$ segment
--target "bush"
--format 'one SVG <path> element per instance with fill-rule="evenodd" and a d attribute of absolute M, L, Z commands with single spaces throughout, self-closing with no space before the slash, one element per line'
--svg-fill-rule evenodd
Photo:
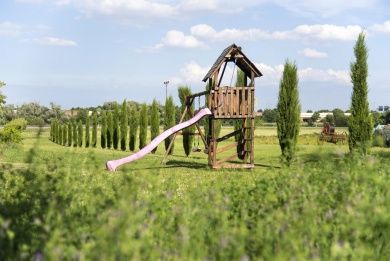
<path fill-rule="evenodd" d="M 5 143 L 20 143 L 22 140 L 22 131 L 26 129 L 27 121 L 24 119 L 20 118 L 11 121 L 5 125 L 3 129 L 0 130 L 0 142 Z"/>
<path fill-rule="evenodd" d="M 372 146 L 375 147 L 385 147 L 385 142 L 382 134 L 375 134 L 373 135 Z"/>

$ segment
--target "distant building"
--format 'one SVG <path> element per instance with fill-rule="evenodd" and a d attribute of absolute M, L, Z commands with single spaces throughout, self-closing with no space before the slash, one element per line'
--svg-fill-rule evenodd
<path fill-rule="evenodd" d="M 312 117 L 314 113 L 310 113 L 306 112 L 307 113 L 301 113 L 300 115 L 301 121 L 306 122 L 308 122 Z M 319 113 L 319 117 L 318 122 L 326 118 L 326 116 L 331 115 L 333 115 L 333 112 L 322 112 L 324 113 Z M 343 114 L 348 117 L 352 114 L 350 113 L 345 113 Z"/>
<path fill-rule="evenodd" d="M 382 105 L 378 107 L 377 111 L 380 112 L 384 113 L 385 112 L 390 111 L 390 106 L 388 106 Z"/>

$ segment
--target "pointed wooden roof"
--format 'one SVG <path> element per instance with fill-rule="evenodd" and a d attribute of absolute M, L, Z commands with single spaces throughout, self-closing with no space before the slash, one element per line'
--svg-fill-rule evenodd
<path fill-rule="evenodd" d="M 233 44 L 224 49 L 220 56 L 217 59 L 206 75 L 203 80 L 205 82 L 210 78 L 211 78 L 215 71 L 216 71 L 221 67 L 224 62 L 229 61 L 235 61 L 236 65 L 243 71 L 244 71 L 246 75 L 250 76 L 252 71 L 254 74 L 255 78 L 260 76 L 261 78 L 262 74 L 258 69 L 249 59 L 246 55 L 242 52 L 241 47 L 233 43 Z"/>

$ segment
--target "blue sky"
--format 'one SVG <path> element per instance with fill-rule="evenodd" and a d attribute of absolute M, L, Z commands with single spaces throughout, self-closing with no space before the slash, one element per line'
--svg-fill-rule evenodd
<path fill-rule="evenodd" d="M 326 1 L 302 0 L 249 0 L 245 1 L 193 0 L 1 0 L 0 7 L 0 79 L 8 84 L 3 90 L 8 103 L 21 104 L 32 100 L 47 105 L 54 102 L 66 108 L 81 106 L 95 106 L 107 101 L 128 99 L 149 103 L 154 97 L 163 102 L 165 98 L 164 80 L 169 80 L 169 93 L 177 97 L 177 85 L 187 84 L 195 91 L 204 90 L 204 84 L 201 80 L 222 50 L 233 42 L 241 46 L 248 57 L 257 65 L 264 75 L 256 81 L 257 108 L 273 108 L 277 101 L 278 87 L 283 64 L 287 58 L 296 62 L 299 72 L 302 110 L 340 107 L 345 110 L 349 107 L 352 87 L 349 75 L 349 67 L 353 57 L 353 46 L 359 32 L 365 29 L 369 51 L 369 99 L 371 108 L 390 103 L 390 51 L 390 2 L 385 0 Z M 227 71 L 226 85 L 230 83 L 233 68 Z"/>

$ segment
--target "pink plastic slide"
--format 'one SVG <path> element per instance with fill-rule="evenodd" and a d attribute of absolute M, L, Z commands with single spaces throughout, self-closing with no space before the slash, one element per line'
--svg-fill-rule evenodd
<path fill-rule="evenodd" d="M 115 171 L 118 167 L 126 163 L 130 163 L 131 162 L 139 159 L 143 157 L 157 147 L 159 143 L 160 143 L 173 134 L 194 124 L 201 120 L 204 116 L 213 114 L 208 108 L 204 108 L 199 111 L 194 117 L 189 120 L 176 125 L 165 131 L 151 141 L 151 143 L 146 146 L 136 153 L 124 158 L 116 160 L 108 161 L 106 165 L 107 170 L 111 171 Z"/>

